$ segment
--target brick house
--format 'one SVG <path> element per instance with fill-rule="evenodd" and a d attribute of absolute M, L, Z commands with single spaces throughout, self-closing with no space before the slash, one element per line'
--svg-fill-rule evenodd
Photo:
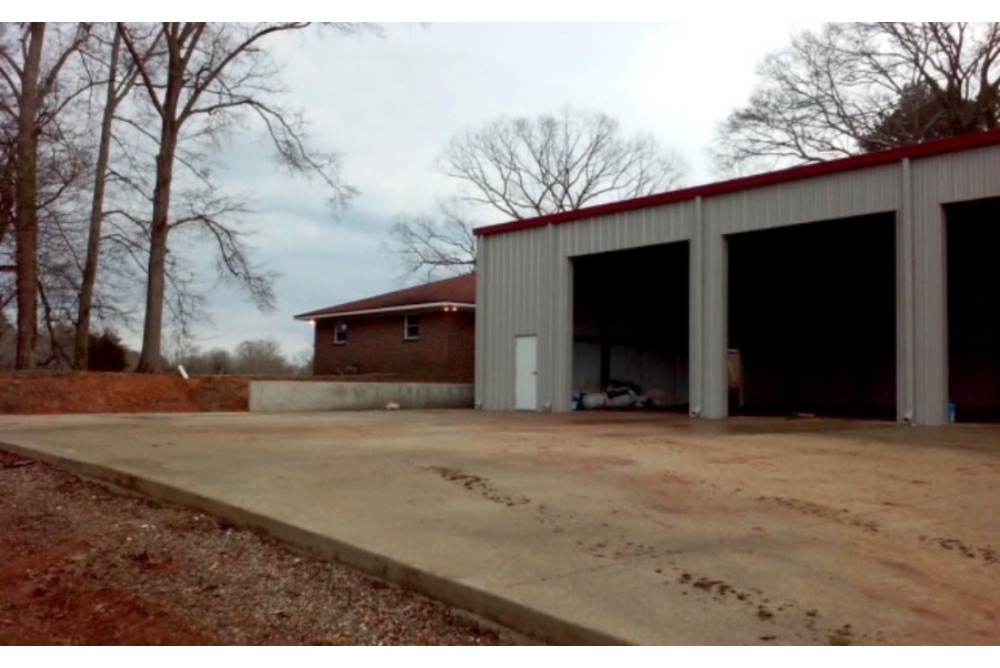
<path fill-rule="evenodd" d="M 474 379 L 475 317 L 476 274 L 468 274 L 296 315 L 295 319 L 312 322 L 315 327 L 314 350 L 314 375 L 322 375 L 349 372 L 395 374 L 406 380 L 472 383 Z"/>

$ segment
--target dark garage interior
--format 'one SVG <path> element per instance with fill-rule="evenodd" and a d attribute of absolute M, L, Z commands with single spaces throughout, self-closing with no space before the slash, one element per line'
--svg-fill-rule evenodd
<path fill-rule="evenodd" d="M 687 409 L 688 397 L 689 248 L 687 241 L 575 258 L 573 264 L 574 331 L 573 336 L 573 394 L 593 394 L 606 389 L 609 384 L 635 386 L 637 393 L 645 398 L 644 407 Z"/>
<path fill-rule="evenodd" d="M 949 385 L 949 402 L 955 405 L 955 416 L 958 421 L 1000 421 L 1000 265 L 997 258 L 1000 245 L 1000 197 L 946 205 L 946 213 Z"/>
<path fill-rule="evenodd" d="M 733 235 L 728 238 L 729 282 L 730 414 L 807 415 L 896 419 L 895 366 L 896 332 L 895 215 L 887 213 Z"/>

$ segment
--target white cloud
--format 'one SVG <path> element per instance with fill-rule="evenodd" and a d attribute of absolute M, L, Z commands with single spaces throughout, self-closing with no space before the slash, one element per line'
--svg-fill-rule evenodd
<path fill-rule="evenodd" d="M 706 181 L 711 174 L 704 156 L 719 122 L 748 96 L 754 82 L 754 68 L 764 54 L 787 43 L 790 33 L 804 24 L 451 24 L 386 26 L 383 36 L 346 36 L 330 31 L 275 41 L 273 54 L 286 65 L 287 104 L 305 112 L 318 146 L 342 153 L 344 179 L 362 191 L 341 220 L 332 220 L 321 186 L 290 178 L 271 160 L 262 139 L 248 136 L 220 158 L 226 169 L 219 174 L 229 190 L 248 193 L 258 213 L 251 220 L 259 260 L 282 275 L 277 285 L 278 310 L 262 316 L 228 287 L 215 290 L 210 303 L 214 324 L 198 329 L 204 346 L 232 345 L 245 338 L 276 337 L 290 355 L 310 342 L 310 326 L 292 321 L 293 314 L 394 289 L 396 269 L 379 248 L 396 213 L 427 211 L 448 188 L 447 180 L 433 170 L 433 161 L 450 136 L 502 115 L 537 115 L 567 105 L 603 111 L 619 119 L 625 132 L 651 132 L 667 145 L 678 149 L 693 168 L 689 182 Z"/>

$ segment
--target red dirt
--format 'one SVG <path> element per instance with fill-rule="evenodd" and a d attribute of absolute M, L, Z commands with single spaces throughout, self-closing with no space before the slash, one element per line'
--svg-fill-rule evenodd
<path fill-rule="evenodd" d="M 205 376 L 185 380 L 178 375 L 168 374 L 147 375 L 143 374 L 82 372 L 78 373 L 24 373 L 0 376 L 0 413 L 18 414 L 95 413 L 247 411 L 249 394 L 249 378 L 245 376 Z"/>
<path fill-rule="evenodd" d="M 136 496 L 124 495 L 30 460 L 0 452 L 0 645 L 22 645 L 381 644 L 434 645 L 524 643 L 526 638 L 499 629 L 487 628 L 436 603 L 338 565 L 291 552 L 276 541 L 191 510 L 157 504 Z"/>
<path fill-rule="evenodd" d="M 173 373 L 154 374 L 76 372 L 12 372 L 0 376 L 0 414 L 119 413 L 164 413 L 181 412 L 248 411 L 250 379 L 347 382 L 399 380 L 395 376 L 384 374 L 368 374 L 337 376 L 257 376 L 235 375 L 196 376 L 186 380 Z"/>

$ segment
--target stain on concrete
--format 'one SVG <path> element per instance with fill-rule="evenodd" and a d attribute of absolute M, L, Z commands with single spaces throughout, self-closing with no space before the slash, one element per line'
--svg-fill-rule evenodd
<path fill-rule="evenodd" d="M 970 559 L 978 559 L 990 564 L 1000 564 L 1000 552 L 990 546 L 982 547 L 970 547 L 960 540 L 955 538 L 934 538 L 923 535 L 920 538 L 920 542 L 936 545 L 946 550 L 954 552 Z"/>
<path fill-rule="evenodd" d="M 532 500 L 522 495 L 510 495 L 502 493 L 487 479 L 483 477 L 466 473 L 454 468 L 436 466 L 434 467 L 423 467 L 424 469 L 435 473 L 446 480 L 460 484 L 466 489 L 473 492 L 490 501 L 510 507 L 526 505 Z"/>
<path fill-rule="evenodd" d="M 828 644 L 835 646 L 843 646 L 852 644 L 854 638 L 853 631 L 850 624 L 845 624 L 830 634 L 828 638 Z"/>
<path fill-rule="evenodd" d="M 875 521 L 851 514 L 847 509 L 839 509 L 803 500 L 791 498 L 770 496 L 758 496 L 757 501 L 770 502 L 798 511 L 803 514 L 828 520 L 847 526 L 857 527 L 868 533 L 875 534 L 879 532 L 879 525 Z"/>
<path fill-rule="evenodd" d="M 816 607 L 806 608 L 790 601 L 773 601 L 756 587 L 742 589 L 721 578 L 698 574 L 672 564 L 670 568 L 678 574 L 675 580 L 664 582 L 669 585 L 678 584 L 704 594 L 711 595 L 713 600 L 720 604 L 743 605 L 749 614 L 761 623 L 787 629 L 799 628 L 800 637 L 792 639 L 787 638 L 781 642 L 796 644 L 805 641 L 835 645 L 848 645 L 860 642 L 866 645 L 885 642 L 884 634 L 880 631 L 869 633 L 857 633 L 849 622 L 839 626 L 822 624 L 819 611 Z M 775 633 L 768 633 L 758 638 L 763 642 L 771 642 L 777 640 Z M 687 595 L 689 591 L 681 591 L 681 595 Z"/>

